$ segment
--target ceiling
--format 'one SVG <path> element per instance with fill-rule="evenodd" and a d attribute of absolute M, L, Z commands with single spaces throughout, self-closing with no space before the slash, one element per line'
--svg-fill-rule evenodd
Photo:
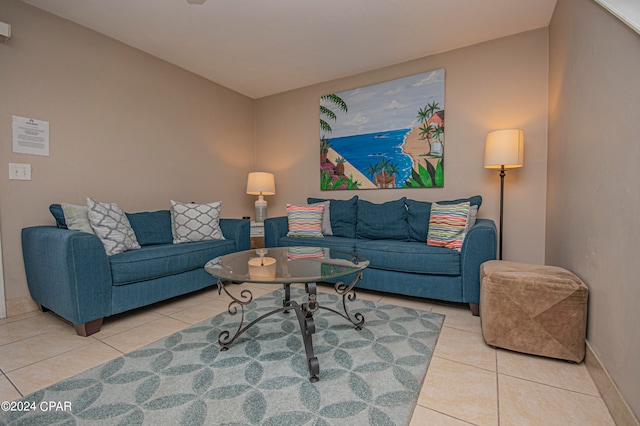
<path fill-rule="evenodd" d="M 188 0 L 23 0 L 23 1 L 104 34 L 254 99 L 395 64 L 449 50 L 549 25 L 557 0 Z"/>

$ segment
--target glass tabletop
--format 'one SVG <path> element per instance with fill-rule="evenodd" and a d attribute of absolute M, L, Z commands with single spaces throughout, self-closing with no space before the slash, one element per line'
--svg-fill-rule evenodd
<path fill-rule="evenodd" d="M 206 271 L 219 279 L 246 282 L 272 283 L 276 284 L 295 283 L 304 283 L 322 281 L 347 275 L 361 271 L 369 265 L 369 261 L 357 254 L 341 250 L 317 247 L 308 247 L 298 246 L 294 247 L 262 248 L 238 252 L 212 259 L 205 266 Z"/>

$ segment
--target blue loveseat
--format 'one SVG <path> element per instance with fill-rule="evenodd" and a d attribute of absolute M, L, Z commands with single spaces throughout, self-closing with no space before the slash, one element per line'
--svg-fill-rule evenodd
<path fill-rule="evenodd" d="M 250 248 L 250 225 L 248 220 L 232 219 L 220 219 L 220 227 L 226 239 L 173 244 L 171 214 L 169 210 L 153 212 L 126 213 L 141 248 L 108 256 L 99 238 L 94 234 L 66 229 L 60 205 L 52 205 L 51 209 L 58 226 L 35 226 L 22 229 L 22 243 L 27 282 L 32 299 L 38 303 L 43 310 L 50 310 L 74 324 L 78 335 L 88 336 L 100 330 L 103 318 L 214 285 L 218 281 L 204 270 L 204 264 L 215 257 Z"/>
<path fill-rule="evenodd" d="M 477 219 L 474 226 L 469 229 L 460 251 L 439 247 L 427 246 L 426 241 L 428 232 L 431 203 L 404 198 L 379 205 L 354 197 L 349 200 L 329 200 L 330 223 L 332 235 L 325 235 L 321 238 L 288 236 L 288 220 L 286 216 L 265 219 L 265 247 L 294 246 L 315 246 L 342 249 L 355 252 L 371 261 L 357 287 L 384 292 L 456 302 L 468 303 L 474 315 L 478 315 L 480 290 L 480 266 L 483 262 L 495 259 L 497 242 L 495 222 L 488 219 Z M 457 203 L 469 201 L 471 206 L 480 206 L 483 200 L 479 195 L 466 199 L 441 201 L 437 204 Z M 323 202 L 323 199 L 309 198 L 308 204 Z"/>

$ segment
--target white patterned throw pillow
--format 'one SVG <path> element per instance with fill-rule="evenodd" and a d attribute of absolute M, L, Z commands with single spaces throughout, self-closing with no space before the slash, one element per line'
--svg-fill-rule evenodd
<path fill-rule="evenodd" d="M 100 239 L 108 256 L 110 256 L 130 250 L 139 249 L 140 247 L 133 230 L 125 214 L 116 203 L 105 203 L 99 202 L 89 197 L 87 199 L 88 215 L 91 226 L 95 233 Z"/>
<path fill-rule="evenodd" d="M 172 209 L 172 220 L 173 244 L 211 240 L 221 240 L 225 239 L 223 234 L 219 225 L 221 202 L 215 202 L 206 204 L 186 203 L 177 202 L 171 199 Z"/>

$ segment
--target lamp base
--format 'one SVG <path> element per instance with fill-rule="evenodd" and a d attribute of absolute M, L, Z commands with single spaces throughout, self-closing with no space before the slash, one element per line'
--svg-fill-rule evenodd
<path fill-rule="evenodd" d="M 258 222 L 263 222 L 267 217 L 267 203 L 264 199 L 262 195 L 260 195 L 258 199 L 255 203 L 255 221 Z"/>

